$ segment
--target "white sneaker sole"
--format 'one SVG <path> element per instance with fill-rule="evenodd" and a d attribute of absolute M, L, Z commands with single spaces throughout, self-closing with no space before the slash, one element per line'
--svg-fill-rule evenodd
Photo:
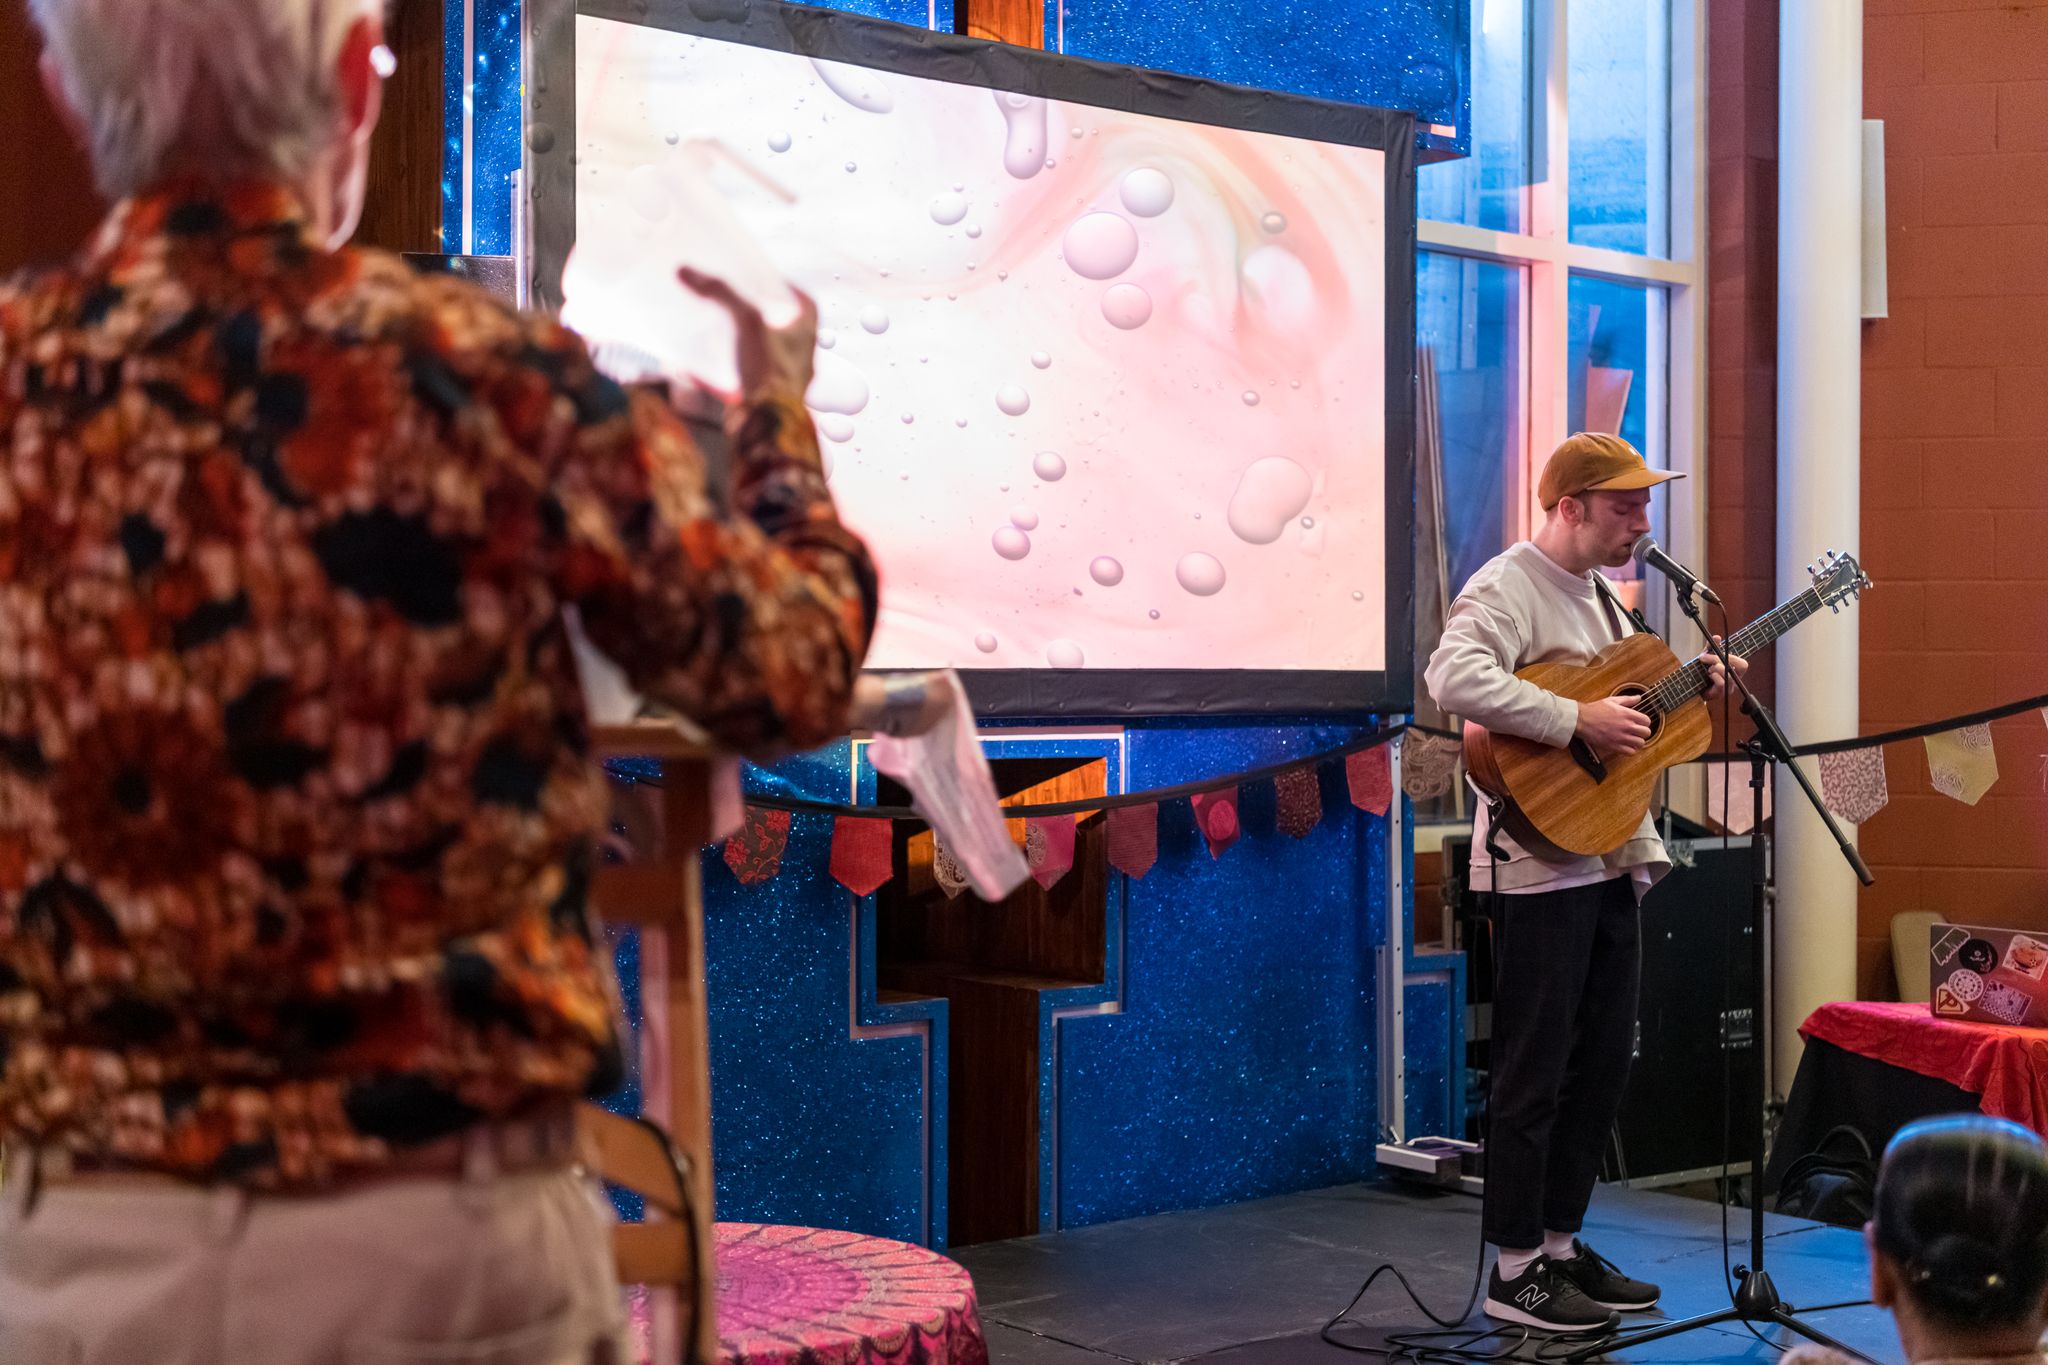
<path fill-rule="evenodd" d="M 1646 1301 L 1636 1302 L 1619 1302 L 1599 1300 L 1588 1295 L 1589 1301 L 1607 1309 L 1624 1312 L 1647 1311 L 1656 1308 L 1660 1298 L 1654 1297 Z"/>
<path fill-rule="evenodd" d="M 1554 1333 L 1591 1332 L 1606 1330 L 1614 1326 L 1615 1322 L 1612 1316 L 1603 1321 L 1576 1325 L 1547 1320 L 1509 1303 L 1503 1303 L 1489 1296 L 1483 1301 L 1482 1310 L 1486 1315 L 1495 1319 Z"/>

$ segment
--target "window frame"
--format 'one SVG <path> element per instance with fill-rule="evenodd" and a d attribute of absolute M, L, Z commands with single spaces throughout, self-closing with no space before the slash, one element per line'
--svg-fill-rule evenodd
<path fill-rule="evenodd" d="M 1667 104 L 1669 255 L 1634 254 L 1570 241 L 1568 0 L 1525 0 L 1528 85 L 1525 104 L 1528 152 L 1520 233 L 1419 218 L 1416 249 L 1501 263 L 1521 269 L 1524 281 L 1517 429 L 1522 433 L 1522 457 L 1510 478 L 1510 503 L 1519 514 L 1503 531 L 1508 539 L 1526 538 L 1542 518 L 1533 487 L 1541 459 L 1569 434 L 1570 279 L 1585 275 L 1663 291 L 1665 327 L 1650 327 L 1645 365 L 1646 421 L 1664 434 L 1664 449 L 1644 452 L 1689 476 L 1668 485 L 1668 549 L 1678 560 L 1697 565 L 1705 561 L 1707 296 L 1705 0 L 1668 0 L 1669 81 Z M 1673 771 L 1668 802 L 1676 812 L 1701 815 L 1705 780 L 1695 765 Z M 1464 832 L 1466 820 L 1417 826 L 1418 849 L 1439 848 L 1443 834 Z M 1664 620 L 1682 624 L 1670 584 L 1652 577 L 1647 590 L 1662 601 Z M 1687 640 L 1673 646 L 1689 654 Z"/>

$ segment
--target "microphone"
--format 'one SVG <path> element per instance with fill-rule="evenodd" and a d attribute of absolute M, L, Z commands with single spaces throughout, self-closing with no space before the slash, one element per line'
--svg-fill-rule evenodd
<path fill-rule="evenodd" d="M 1651 535 L 1645 534 L 1635 542 L 1630 555 L 1637 564 L 1656 569 L 1674 581 L 1682 592 L 1698 591 L 1707 601 L 1720 606 L 1722 600 L 1707 584 L 1691 571 L 1671 557 L 1660 547 Z"/>

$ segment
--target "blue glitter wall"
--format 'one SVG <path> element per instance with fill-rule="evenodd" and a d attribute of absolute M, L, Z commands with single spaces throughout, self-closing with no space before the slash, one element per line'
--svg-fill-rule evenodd
<path fill-rule="evenodd" d="M 1387 930 L 1387 825 L 1351 809 L 1335 774 L 1327 775 L 1324 822 L 1299 842 L 1274 832 L 1271 787 L 1246 788 L 1241 813 L 1245 836 L 1222 860 L 1211 860 L 1183 801 L 1164 811 L 1158 866 L 1138 883 L 1112 876 L 1105 986 L 1046 994 L 1041 1022 L 1041 1225 L 1049 1229 L 1322 1185 L 1369 1175 L 1378 1130 L 1374 955 Z M 830 819 L 796 815 L 779 879 L 742 889 L 715 853 L 705 856 L 706 932 L 718 1210 L 722 1218 L 820 1224 L 945 1245 L 947 1003 L 881 1003 L 875 989 L 875 909 L 829 880 Z M 1073 0 L 1049 12 L 1048 42 L 1072 53 L 1314 95 L 1418 108 L 1426 120 L 1457 127 L 1456 146 L 1466 137 L 1468 17 L 1465 0 L 1387 0 L 1306 10 L 1221 0 L 1175 9 L 1173 24 L 1146 24 L 1135 0 Z M 518 0 L 449 0 L 446 238 L 462 242 L 465 112 L 473 129 L 469 182 L 474 252 L 509 251 L 511 178 L 520 153 Z M 1350 733 L 1322 726 L 1149 722 L 1106 739 L 1002 738 L 1006 754 L 1099 753 L 1111 759 L 1111 789 L 1142 789 L 1261 765 L 1327 748 Z M 1409 1131 L 1462 1132 L 1463 962 L 1452 956 L 1412 960 L 1405 993 Z M 748 781 L 821 800 L 872 799 L 873 775 L 845 742 L 778 766 Z M 952 1 L 870 0 L 837 8 L 949 30 Z M 463 81 L 466 23 L 474 37 L 474 88 Z M 1412 944 L 1412 913 L 1404 903 L 1400 931 Z"/>
<path fill-rule="evenodd" d="M 1155 0 L 1054 0 L 1048 6 L 1046 46 L 1069 55 L 1200 76 L 1239 85 L 1416 112 L 1420 123 L 1454 130 L 1422 139 L 1426 149 L 1460 153 L 1470 151 L 1470 0 L 1359 0 L 1307 5 L 1272 4 L 1269 0 L 1200 0 L 1173 6 L 1171 22 L 1162 22 Z"/>

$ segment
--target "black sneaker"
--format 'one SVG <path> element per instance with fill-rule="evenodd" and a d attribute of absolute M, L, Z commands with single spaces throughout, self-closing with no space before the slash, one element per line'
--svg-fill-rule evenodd
<path fill-rule="evenodd" d="M 1641 1311 L 1654 1307 L 1660 1296 L 1660 1286 L 1631 1278 L 1581 1240 L 1574 1239 L 1575 1256 L 1569 1259 L 1553 1259 L 1552 1263 L 1559 1275 L 1569 1279 L 1587 1299 L 1606 1308 L 1623 1311 Z"/>
<path fill-rule="evenodd" d="M 1541 1254 L 1514 1279 L 1504 1279 L 1497 1262 L 1490 1272 L 1489 1289 L 1482 1310 L 1491 1318 L 1555 1332 L 1576 1332 L 1609 1328 L 1617 1322 L 1616 1313 L 1589 1300 L 1573 1280 L 1560 1273 L 1560 1264 Z"/>

